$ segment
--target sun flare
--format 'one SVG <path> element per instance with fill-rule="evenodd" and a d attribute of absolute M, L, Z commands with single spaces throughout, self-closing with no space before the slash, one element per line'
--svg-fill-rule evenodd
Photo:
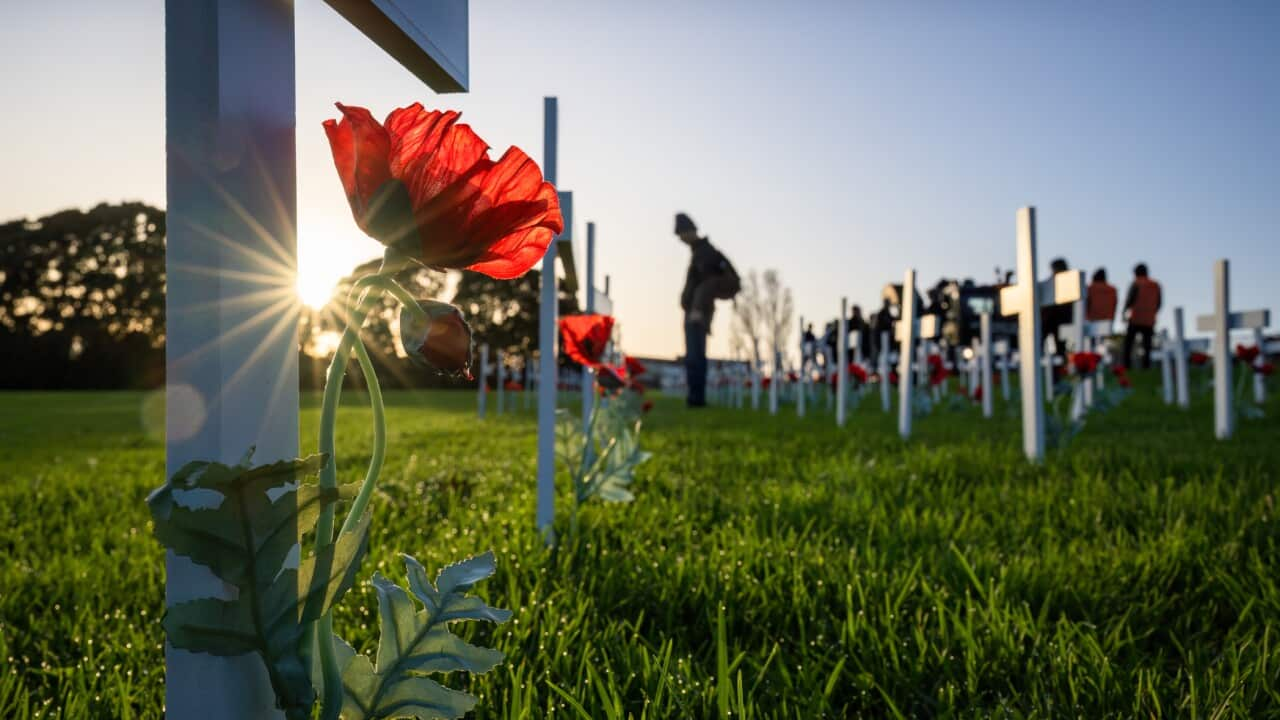
<path fill-rule="evenodd" d="M 329 273 L 312 270 L 305 273 L 300 269 L 297 275 L 296 286 L 299 299 L 307 307 L 313 310 L 323 309 L 330 299 L 341 275 L 334 276 Z"/>

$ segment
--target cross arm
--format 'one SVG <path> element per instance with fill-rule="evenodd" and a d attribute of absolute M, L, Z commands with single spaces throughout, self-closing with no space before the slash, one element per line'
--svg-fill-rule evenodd
<path fill-rule="evenodd" d="M 1247 329 L 1264 328 L 1270 325 L 1270 313 L 1268 309 L 1233 312 L 1229 315 L 1228 329 Z M 1216 330 L 1216 315 L 1203 315 L 1197 317 L 1197 330 L 1203 332 Z"/>

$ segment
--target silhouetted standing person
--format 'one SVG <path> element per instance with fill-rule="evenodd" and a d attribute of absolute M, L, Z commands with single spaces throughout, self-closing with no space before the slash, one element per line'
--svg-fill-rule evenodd
<path fill-rule="evenodd" d="M 1060 329 L 1072 322 L 1072 306 L 1069 302 L 1046 306 L 1042 310 L 1042 344 L 1045 338 L 1054 337 L 1055 355 L 1065 356 L 1066 348 L 1060 336 Z M 1056 258 L 1051 262 L 1050 277 L 1060 272 L 1068 271 L 1068 262 L 1063 258 Z M 1073 352 L 1079 351 L 1079 348 L 1073 348 Z"/>
<path fill-rule="evenodd" d="M 870 341 L 870 327 L 861 310 L 860 305 L 854 305 L 851 310 L 851 314 L 848 323 L 848 329 L 852 338 L 854 332 L 857 332 L 857 347 L 864 359 L 871 354 Z M 850 340 L 848 347 L 853 349 L 854 345 Z"/>
<path fill-rule="evenodd" d="M 1123 350 L 1125 367 L 1134 367 L 1132 360 L 1133 343 L 1137 335 L 1142 335 L 1143 359 L 1143 368 L 1151 368 L 1151 346 L 1156 316 L 1162 304 L 1162 295 L 1159 283 L 1149 278 L 1147 265 L 1140 263 L 1134 267 L 1134 279 L 1128 291 L 1124 308 L 1125 316 L 1128 322 Z"/>
<path fill-rule="evenodd" d="M 802 361 L 803 367 L 808 368 L 816 364 L 815 355 L 817 344 L 817 339 L 813 331 L 813 326 L 810 322 L 803 331 L 801 342 Z"/>
<path fill-rule="evenodd" d="M 696 226 L 686 213 L 678 213 L 675 217 L 675 233 L 691 250 L 691 258 L 681 299 L 681 306 L 684 311 L 684 331 L 686 343 L 685 361 L 688 387 L 687 402 L 688 407 L 702 407 L 706 405 L 705 394 L 707 369 L 706 350 L 706 339 L 709 334 L 714 312 L 716 299 L 732 299 L 740 288 L 740 279 L 729 261 L 703 237 L 698 235 Z"/>
<path fill-rule="evenodd" d="M 1105 269 L 1100 268 L 1095 271 L 1088 287 L 1086 299 L 1086 319 L 1091 322 L 1113 322 L 1118 302 L 1118 296 L 1116 288 L 1107 282 L 1107 277 Z"/>

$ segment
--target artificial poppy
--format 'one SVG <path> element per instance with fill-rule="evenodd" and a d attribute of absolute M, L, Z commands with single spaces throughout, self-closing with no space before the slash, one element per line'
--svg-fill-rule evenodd
<path fill-rule="evenodd" d="M 522 275 L 541 259 L 553 237 L 564 230 L 556 189 L 544 179 L 538 165 L 518 148 L 511 147 L 495 162 L 488 157 L 488 145 L 466 124 L 458 124 L 459 112 L 426 111 L 420 103 L 392 111 L 384 123 L 378 123 L 366 108 L 337 104 L 343 119 L 324 121 L 335 164 L 358 227 L 401 257 L 437 269 L 469 269 L 501 280 Z"/>
<path fill-rule="evenodd" d="M 626 386 L 626 382 L 617 372 L 614 368 L 605 365 L 601 365 L 596 368 L 596 382 L 602 391 L 615 392 Z"/>
<path fill-rule="evenodd" d="M 579 364 L 593 368 L 600 368 L 600 359 L 611 337 L 614 320 L 612 316 L 597 314 L 584 314 L 564 317 L 560 319 L 560 331 L 565 350 L 569 357 Z"/>
<path fill-rule="evenodd" d="M 972 397 L 975 402 L 981 402 L 983 397 L 983 385 L 978 385 L 975 389 L 973 393 Z"/>
<path fill-rule="evenodd" d="M 1111 371 L 1114 376 L 1118 378 L 1127 376 L 1127 368 L 1123 365 L 1118 365 L 1112 366 Z"/>
<path fill-rule="evenodd" d="M 1196 366 L 1202 366 L 1206 364 L 1210 361 L 1210 356 L 1204 352 L 1194 351 L 1189 354 L 1189 361 Z"/>
<path fill-rule="evenodd" d="M 889 378 L 891 385 L 897 386 L 899 384 L 900 380 L 898 372 L 895 370 L 891 370 L 889 374 Z"/>
<path fill-rule="evenodd" d="M 645 367 L 638 359 L 628 355 L 624 357 L 624 365 L 627 375 L 633 378 L 643 374 L 647 371 Z"/>
<path fill-rule="evenodd" d="M 641 411 L 647 414 L 653 407 L 655 403 L 651 400 L 647 400 L 642 403 L 641 407 Z"/>
<path fill-rule="evenodd" d="M 1116 379 L 1119 386 L 1123 388 L 1131 388 L 1131 382 L 1130 378 L 1126 375 L 1119 375 Z"/>
<path fill-rule="evenodd" d="M 1251 365 L 1256 361 L 1261 351 L 1257 345 L 1249 346 L 1245 346 L 1242 344 L 1237 344 L 1235 352 L 1237 359 Z"/>
<path fill-rule="evenodd" d="M 1254 371 L 1265 377 L 1269 377 L 1273 374 L 1275 367 L 1273 363 L 1269 362 L 1266 362 L 1253 366 Z"/>
<path fill-rule="evenodd" d="M 1091 352 L 1072 353 L 1069 357 L 1070 363 L 1076 374 L 1083 375 L 1090 375 L 1095 372 L 1102 358 L 1100 354 Z"/>
<path fill-rule="evenodd" d="M 861 384 L 866 383 L 868 379 L 868 374 L 865 368 L 856 363 L 849 363 L 848 370 L 849 375 L 855 379 Z"/>
<path fill-rule="evenodd" d="M 426 314 L 421 315 L 402 306 L 399 323 L 401 343 L 405 351 L 414 359 L 446 373 L 461 373 L 470 378 L 470 363 L 473 352 L 471 329 L 459 309 L 450 304 L 431 300 L 419 300 L 418 304 Z"/>

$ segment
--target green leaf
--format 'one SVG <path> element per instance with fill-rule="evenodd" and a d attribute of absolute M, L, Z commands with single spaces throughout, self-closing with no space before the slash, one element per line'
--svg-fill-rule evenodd
<path fill-rule="evenodd" d="M 448 630 L 449 622 L 479 619 L 501 624 L 510 618 L 511 612 L 487 606 L 482 600 L 464 594 L 476 583 L 491 576 L 497 567 L 493 552 L 488 552 L 441 570 L 434 585 L 428 579 L 424 567 L 412 556 L 403 555 L 408 576 L 409 592 L 378 573 L 371 580 L 379 599 L 380 638 L 375 665 L 365 656 L 357 653 L 345 642 L 335 637 L 344 688 L 343 716 L 348 720 L 383 718 L 458 718 L 473 708 L 477 701 L 474 696 L 444 687 L 424 674 L 462 671 L 484 674 L 503 660 L 502 652 L 469 644 Z M 421 611 L 411 598 L 410 593 L 424 606 Z"/>
<path fill-rule="evenodd" d="M 250 467 L 251 450 L 237 466 L 194 461 L 180 468 L 167 483 L 148 496 L 156 537 L 170 550 L 208 568 L 220 579 L 236 588 L 235 599 L 206 598 L 169 607 L 163 622 L 170 643 L 177 648 L 220 655 L 237 655 L 255 651 L 264 660 L 279 706 L 291 715 L 307 715 L 316 697 L 302 649 L 306 626 L 328 611 L 353 584 L 367 545 L 370 517 L 366 514 L 355 528 L 312 556 L 298 560 L 303 535 L 313 529 L 322 508 L 355 495 L 356 485 L 325 489 L 302 480 L 317 473 L 326 460 L 322 455 Z"/>

